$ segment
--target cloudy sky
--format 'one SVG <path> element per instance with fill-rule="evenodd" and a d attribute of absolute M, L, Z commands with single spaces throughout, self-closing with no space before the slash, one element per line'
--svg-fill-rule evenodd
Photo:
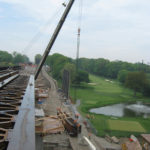
<path fill-rule="evenodd" d="M 112 60 L 120 60 L 132 62 L 138 62 L 144 60 L 145 64 L 146 63 L 150 62 L 150 0 L 83 0 L 83 13 L 81 27 L 81 38 L 80 57 L 97 58 L 106 58 Z M 11 54 L 14 50 L 27 55 L 33 60 L 37 53 L 43 54 L 44 51 L 59 19 L 61 16 L 65 8 L 62 5 L 63 1 L 67 3 L 70 0 L 0 0 L 0 49 L 9 51 Z M 51 54 L 56 52 L 61 53 L 67 56 L 75 58 L 76 54 L 77 33 L 79 13 L 79 5 L 81 0 L 76 0 L 74 5 L 52 49 Z"/>

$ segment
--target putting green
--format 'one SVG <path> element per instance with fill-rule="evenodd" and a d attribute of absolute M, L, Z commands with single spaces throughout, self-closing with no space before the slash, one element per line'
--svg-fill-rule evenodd
<path fill-rule="evenodd" d="M 142 127 L 140 123 L 135 121 L 127 121 L 113 120 L 108 120 L 108 124 L 110 129 L 113 130 L 125 131 L 134 132 L 146 132 L 146 130 Z"/>

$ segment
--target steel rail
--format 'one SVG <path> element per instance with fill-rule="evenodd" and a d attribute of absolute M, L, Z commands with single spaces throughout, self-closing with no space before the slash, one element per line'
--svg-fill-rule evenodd
<path fill-rule="evenodd" d="M 0 82 L 10 77 L 11 76 L 12 76 L 18 73 L 18 71 L 13 71 L 0 75 Z"/>
<path fill-rule="evenodd" d="M 0 71 L 0 75 L 7 73 L 9 70 L 2 70 L 4 71 Z"/>
<path fill-rule="evenodd" d="M 19 74 L 15 74 L 17 75 L 14 75 L 10 77 L 5 80 L 4 79 L 1 83 L 0 81 L 0 89 L 4 87 L 5 86 L 18 77 L 19 77 Z"/>
<path fill-rule="evenodd" d="M 28 85 L 25 92 L 21 106 L 19 110 L 19 112 L 16 120 L 15 125 L 10 137 L 9 136 L 10 140 L 9 141 L 7 150 L 35 150 L 35 130 L 34 105 L 34 77 L 35 76 L 31 75 L 29 80 Z"/>

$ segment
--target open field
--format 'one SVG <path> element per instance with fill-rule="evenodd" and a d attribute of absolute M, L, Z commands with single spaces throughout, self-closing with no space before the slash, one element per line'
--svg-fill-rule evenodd
<path fill-rule="evenodd" d="M 146 132 L 146 130 L 142 127 L 140 123 L 135 121 L 128 121 L 114 120 L 110 120 L 109 118 L 108 122 L 109 128 L 112 130 L 128 131 L 130 132 L 134 131 L 132 132 Z"/>
<path fill-rule="evenodd" d="M 140 93 L 137 93 L 137 97 L 133 97 L 133 91 L 124 87 L 119 83 L 115 80 L 110 80 L 105 78 L 99 77 L 92 75 L 90 75 L 90 82 L 93 84 L 85 84 L 87 83 L 81 84 L 81 85 L 77 90 L 77 98 L 81 100 L 81 105 L 79 106 L 79 110 L 83 115 L 90 114 L 89 111 L 90 108 L 94 108 L 123 102 L 127 102 L 142 101 L 148 103 L 150 103 L 150 99 L 148 98 L 143 97 Z M 119 136 L 129 136 L 132 132 L 133 134 L 137 135 L 142 132 L 146 132 L 150 131 L 150 119 L 146 119 L 139 117 L 135 118 L 137 117 L 132 118 L 128 117 L 117 118 L 118 121 L 122 120 L 129 123 L 129 122 L 134 121 L 140 126 L 144 129 L 139 131 L 138 130 L 134 131 L 136 130 L 127 131 L 122 128 L 123 129 L 117 130 L 111 127 L 108 122 L 113 120 L 111 117 L 102 115 L 98 115 L 94 114 L 95 119 L 91 119 L 91 121 L 93 125 L 97 130 L 98 131 L 98 135 L 103 136 L 106 134 L 114 135 Z M 70 90 L 70 92 L 73 99 L 74 97 L 74 90 L 73 86 Z"/>

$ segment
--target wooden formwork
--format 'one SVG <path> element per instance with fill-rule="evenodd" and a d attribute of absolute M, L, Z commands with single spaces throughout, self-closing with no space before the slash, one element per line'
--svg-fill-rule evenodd
<path fill-rule="evenodd" d="M 60 109 L 58 109 L 57 112 L 58 118 L 60 118 L 65 128 L 69 134 L 71 136 L 75 137 L 79 134 L 77 133 L 81 133 L 81 125 L 76 121 L 78 120 L 74 120 L 70 115 L 65 112 L 64 112 Z"/>
<path fill-rule="evenodd" d="M 48 134 L 57 133 L 62 133 L 64 131 L 64 127 L 60 120 L 57 116 L 48 116 L 50 117 L 45 117 L 38 119 L 36 119 L 36 133 L 39 133 L 43 135 L 43 136 Z"/>

